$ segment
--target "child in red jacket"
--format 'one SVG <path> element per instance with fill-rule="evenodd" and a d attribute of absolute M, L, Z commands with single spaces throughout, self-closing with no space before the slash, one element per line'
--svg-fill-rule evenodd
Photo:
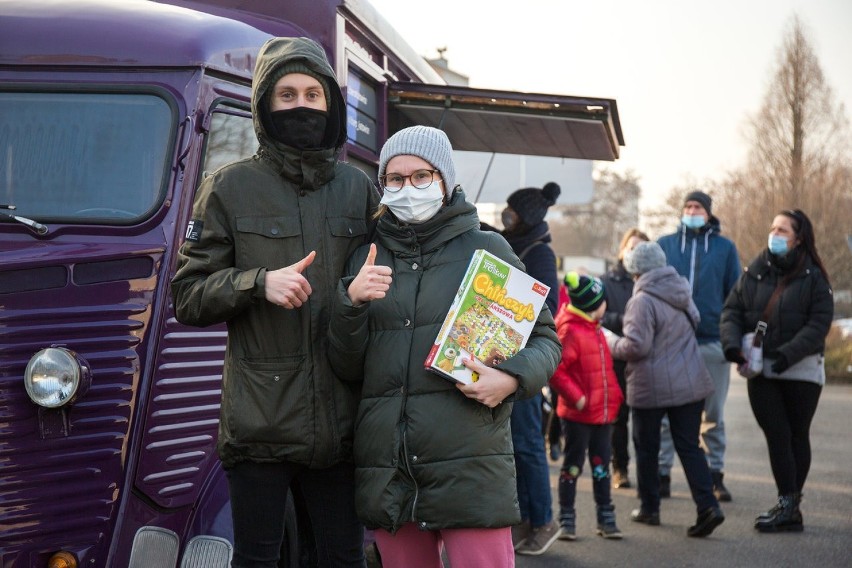
<path fill-rule="evenodd" d="M 557 413 L 561 420 L 566 443 L 565 455 L 559 482 L 561 540 L 575 540 L 576 517 L 575 512 L 576 481 L 582 471 L 587 451 L 592 473 L 594 499 L 597 507 L 597 533 L 605 538 L 619 539 L 623 536 L 616 524 L 614 509 L 611 499 L 610 472 L 612 422 L 616 420 L 623 396 L 615 374 L 611 355 L 599 322 L 605 312 L 606 306 L 603 283 L 597 278 L 570 272 L 564 277 L 570 303 L 561 307 L 556 318 L 557 332 L 563 346 L 562 360 L 549 383 L 559 394 Z"/>

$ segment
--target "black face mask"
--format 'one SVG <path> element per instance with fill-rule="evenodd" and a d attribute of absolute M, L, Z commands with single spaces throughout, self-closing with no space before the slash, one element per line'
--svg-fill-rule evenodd
<path fill-rule="evenodd" d="M 325 135 L 328 116 L 327 112 L 305 107 L 299 107 L 291 109 L 270 112 L 271 131 L 270 136 L 280 142 L 301 150 L 320 148 Z"/>

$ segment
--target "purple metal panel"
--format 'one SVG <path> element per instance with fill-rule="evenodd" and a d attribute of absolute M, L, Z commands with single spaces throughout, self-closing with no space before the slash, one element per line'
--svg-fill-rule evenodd
<path fill-rule="evenodd" d="M 0 245 L 5 269 L 16 269 L 8 283 L 11 287 L 19 277 L 25 286 L 27 272 L 46 266 L 64 266 L 69 277 L 63 286 L 30 292 L 18 291 L 0 297 L 0 406 L 3 410 L 0 422 L 0 524 L 3 528 L 3 566 L 33 566 L 45 560 L 41 555 L 74 542 L 72 549 L 79 555 L 104 558 L 104 535 L 111 532 L 125 480 L 129 439 L 141 370 L 145 367 L 146 348 L 149 336 L 152 299 L 159 280 L 154 274 L 129 280 L 118 274 L 103 274 L 104 281 L 85 285 L 74 284 L 75 263 L 120 258 L 150 258 L 152 268 L 162 263 L 163 244 L 114 242 L 97 246 L 83 246 L 79 243 L 55 248 L 62 253 L 47 260 L 44 254 L 32 254 L 44 246 L 17 246 L 11 251 Z M 74 350 L 92 366 L 92 385 L 73 405 L 56 410 L 41 409 L 29 401 L 23 387 L 23 375 L 28 359 L 40 348 L 57 343 Z"/>
<path fill-rule="evenodd" d="M 284 36 L 305 35 L 305 31 L 283 20 L 267 23 L 267 32 L 246 23 L 185 8 L 142 0 L 78 0 L 71 2 L 60 0 L 5 0 L 0 8 L 0 65 L 41 66 L 45 65 L 117 67 L 136 66 L 206 66 L 250 78 L 258 47 L 274 34 Z"/>
<path fill-rule="evenodd" d="M 280 37 L 303 36 L 310 37 L 325 46 L 330 61 L 335 61 L 333 48 L 336 44 L 336 16 L 339 6 L 343 4 L 343 0 L 311 0 L 295 2 L 288 0 L 154 0 L 161 3 L 185 7 L 210 14 L 237 19 L 268 33 Z M 301 28 L 301 33 L 282 33 L 280 26 L 281 22 Z"/>
<path fill-rule="evenodd" d="M 204 140 L 198 123 L 215 99 L 226 96 L 248 101 L 248 83 L 257 50 L 271 35 L 309 35 L 324 42 L 331 55 L 335 30 L 336 2 L 281 3 L 282 15 L 274 20 L 239 12 L 239 21 L 171 5 L 138 0 L 3 0 L 0 8 L 0 89 L 10 83 L 39 85 L 158 85 L 174 97 L 179 117 L 192 115 L 195 129 L 175 128 L 173 168 L 166 198 L 149 218 L 134 226 L 50 225 L 49 235 L 38 237 L 21 224 L 0 223 L 0 513 L 0 568 L 27 568 L 44 565 L 49 554 L 61 549 L 72 551 L 83 566 L 126 566 L 135 529 L 148 523 L 172 529 L 185 539 L 201 532 L 229 536 L 229 511 L 224 479 L 215 451 L 225 333 L 223 326 L 201 330 L 180 325 L 173 318 L 168 287 L 180 238 L 190 211 Z M 64 410 L 41 410 L 28 399 L 23 386 L 24 368 L 34 352 L 52 344 L 62 344 L 78 352 L 92 367 L 92 386 Z M 296 14 L 313 33 L 284 21 L 283 12 Z M 177 167 L 177 154 L 183 154 L 182 167 Z"/>
<path fill-rule="evenodd" d="M 154 376 L 141 447 L 142 452 L 136 475 L 136 485 L 158 505 L 171 508 L 192 504 L 197 498 L 199 489 L 217 460 L 215 449 L 220 404 L 222 367 L 225 349 L 226 332 L 223 327 L 208 329 L 189 328 L 180 324 L 172 317 L 166 322 L 158 351 L 160 356 Z"/>

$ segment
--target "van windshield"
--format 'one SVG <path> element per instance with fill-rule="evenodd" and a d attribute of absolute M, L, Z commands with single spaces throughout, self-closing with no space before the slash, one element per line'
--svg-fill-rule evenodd
<path fill-rule="evenodd" d="M 152 94 L 126 93 L 0 92 L 0 204 L 14 205 L 16 214 L 30 218 L 68 222 L 129 222 L 152 212 L 165 192 L 173 115 L 171 107 L 163 98 Z"/>

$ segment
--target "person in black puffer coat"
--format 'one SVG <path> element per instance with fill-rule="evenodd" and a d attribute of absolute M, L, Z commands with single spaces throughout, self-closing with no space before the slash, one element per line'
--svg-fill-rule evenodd
<path fill-rule="evenodd" d="M 727 298 L 721 317 L 721 338 L 726 359 L 739 364 L 746 363 L 741 349 L 743 335 L 755 329 L 759 320 L 767 324 L 763 346 L 763 372 L 748 380 L 748 394 L 753 413 L 766 438 L 772 471 L 778 492 L 778 504 L 756 518 L 754 526 L 760 532 L 803 531 L 803 521 L 799 506 L 811 461 L 809 430 L 825 380 L 824 359 L 825 338 L 831 326 L 834 304 L 828 275 L 817 251 L 812 224 L 800 209 L 782 211 L 774 219 L 769 234 L 768 247 L 752 261 Z"/>
<path fill-rule="evenodd" d="M 512 435 L 517 473 L 517 486 L 522 523 L 513 528 L 513 545 L 519 554 L 543 554 L 556 539 L 557 525 L 552 518 L 552 499 L 546 450 L 542 433 L 544 426 L 541 393 L 529 399 L 515 403 L 511 418 Z M 558 301 L 558 279 L 555 253 L 550 245 L 551 239 L 548 224 L 544 219 L 550 206 L 554 205 L 561 192 L 560 185 L 550 181 L 541 189 L 531 187 L 519 189 L 510 195 L 501 217 L 504 226 L 503 235 L 525 266 L 527 274 L 550 287 L 546 303 L 552 314 L 556 314 Z M 555 439 L 551 438 L 551 452 L 559 451 L 560 439 L 558 430 Z M 555 399 L 552 404 L 554 420 L 558 428 L 559 419 L 555 415 Z"/>

